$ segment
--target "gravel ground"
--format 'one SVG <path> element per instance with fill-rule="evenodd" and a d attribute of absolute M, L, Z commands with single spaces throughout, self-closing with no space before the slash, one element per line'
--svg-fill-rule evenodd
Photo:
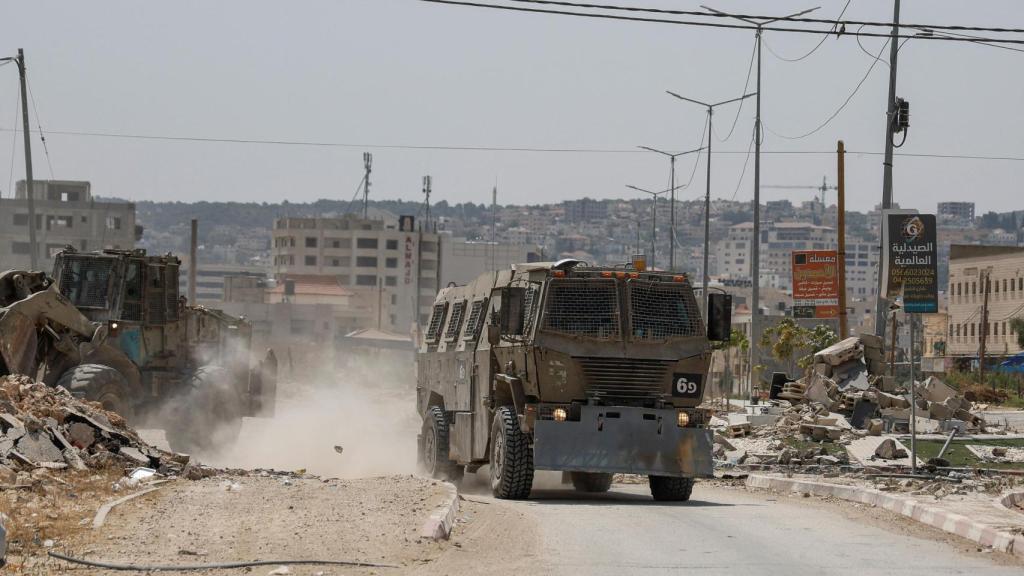
<path fill-rule="evenodd" d="M 218 476 L 195 482 L 177 482 L 115 508 L 104 527 L 70 540 L 62 551 L 74 556 L 119 563 L 154 564 L 178 564 L 277 559 L 323 559 L 357 561 L 400 565 L 402 570 L 320 566 L 289 566 L 289 574 L 379 574 L 400 573 L 434 558 L 449 544 L 419 538 L 421 524 L 444 500 L 440 482 L 406 475 L 347 480 L 305 478 L 255 473 L 243 476 Z M 276 566 L 215 572 L 221 574 L 270 574 Z M 93 568 L 77 568 L 77 573 L 108 574 Z"/>

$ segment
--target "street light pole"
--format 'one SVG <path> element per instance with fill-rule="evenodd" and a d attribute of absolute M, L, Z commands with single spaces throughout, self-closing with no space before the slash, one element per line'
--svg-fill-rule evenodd
<path fill-rule="evenodd" d="M 675 191 L 677 188 L 675 185 L 675 161 L 678 156 L 684 155 L 700 151 L 704 147 L 698 149 L 675 153 L 672 153 L 646 146 L 639 146 L 640 149 L 646 150 L 667 156 L 670 160 L 670 201 L 671 205 L 670 216 L 670 258 L 669 269 L 675 271 L 675 259 L 676 231 L 675 216 L 676 208 Z"/>
<path fill-rule="evenodd" d="M 710 202 L 711 196 L 711 152 L 713 131 L 712 126 L 713 109 L 718 106 L 740 101 L 756 94 L 749 93 L 739 97 L 715 103 L 708 103 L 685 97 L 671 91 L 665 91 L 670 95 L 682 100 L 706 107 L 707 112 L 708 142 L 706 190 L 704 214 L 704 240 L 702 285 L 704 305 L 707 311 L 709 276 Z"/>
<path fill-rule="evenodd" d="M 656 205 L 658 197 L 661 195 L 675 190 L 675 188 L 667 189 L 655 192 L 632 185 L 626 185 L 627 188 L 648 194 L 652 196 L 652 231 L 650 263 L 650 268 L 654 269 L 655 265 L 656 233 Z M 685 187 L 677 187 L 681 188 Z"/>
<path fill-rule="evenodd" d="M 761 109 L 762 91 L 761 79 L 762 59 L 761 45 L 764 26 L 777 20 L 799 16 L 815 11 L 816 7 L 785 16 L 774 18 L 751 19 L 723 12 L 701 5 L 705 10 L 722 15 L 731 17 L 755 26 L 757 67 L 755 128 L 754 132 L 755 150 L 754 183 L 753 216 L 753 226 L 751 242 L 751 272 L 752 290 L 750 355 L 750 383 L 752 393 L 754 385 L 754 371 L 760 357 L 759 342 L 760 344 L 759 319 L 760 309 L 759 300 L 760 258 L 760 161 L 762 137 Z"/>

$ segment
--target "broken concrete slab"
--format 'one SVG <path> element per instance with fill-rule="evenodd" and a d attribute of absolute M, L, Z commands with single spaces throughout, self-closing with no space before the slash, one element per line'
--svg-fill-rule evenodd
<path fill-rule="evenodd" d="M 881 435 L 883 431 L 884 425 L 884 421 L 878 418 L 870 419 L 867 430 L 870 435 L 877 436 Z"/>
<path fill-rule="evenodd" d="M 850 337 L 815 353 L 814 358 L 814 362 L 819 363 L 825 363 L 835 367 L 847 362 L 861 358 L 863 349 L 859 338 L 855 337 Z"/>
<path fill-rule="evenodd" d="M 859 340 L 864 348 L 884 349 L 885 343 L 883 337 L 869 333 L 863 333 L 859 335 Z"/>
<path fill-rule="evenodd" d="M 49 438 L 47 434 L 40 432 L 29 432 L 17 441 L 16 446 L 18 452 L 27 459 L 37 464 L 44 462 L 63 462 L 64 458 L 62 452 Z"/>
<path fill-rule="evenodd" d="M 893 439 L 898 448 L 905 450 L 909 453 L 906 447 L 892 436 L 865 436 L 850 443 L 846 448 L 851 460 L 865 466 L 877 466 L 881 465 L 896 466 L 910 466 L 911 462 L 909 456 L 893 460 L 881 460 L 875 457 L 875 452 L 879 445 L 887 439 Z M 923 465 L 922 461 L 918 458 L 918 465 Z"/>
<path fill-rule="evenodd" d="M 860 360 L 852 360 L 834 368 L 832 379 L 841 391 L 850 388 L 862 391 L 867 390 L 870 386 L 868 375 L 867 368 Z"/>
<path fill-rule="evenodd" d="M 885 438 L 876 448 L 874 454 L 875 456 L 884 460 L 894 460 L 907 457 L 907 451 L 904 449 L 898 446 L 896 440 L 892 438 Z"/>
<path fill-rule="evenodd" d="M 957 395 L 957 391 L 943 382 L 935 376 L 929 376 L 918 388 L 922 396 L 932 402 L 944 402 L 949 398 Z"/>
<path fill-rule="evenodd" d="M 73 422 L 68 427 L 68 436 L 73 445 L 80 449 L 86 449 L 92 445 L 95 441 L 95 429 L 91 426 L 85 423 L 79 422 Z"/>
<path fill-rule="evenodd" d="M 125 457 L 142 466 L 149 466 L 151 463 L 149 457 L 144 454 L 137 448 L 127 446 L 119 448 L 118 454 Z"/>

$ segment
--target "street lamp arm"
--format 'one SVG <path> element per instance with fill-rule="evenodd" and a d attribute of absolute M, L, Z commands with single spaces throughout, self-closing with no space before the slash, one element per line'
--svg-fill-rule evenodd
<path fill-rule="evenodd" d="M 752 92 L 736 98 L 719 102 L 709 105 L 709 107 L 715 107 L 730 103 L 737 102 L 756 95 L 756 92 Z"/>
<path fill-rule="evenodd" d="M 666 90 L 667 93 L 679 99 L 700 105 L 706 107 L 710 107 L 713 105 L 682 96 L 672 91 Z"/>

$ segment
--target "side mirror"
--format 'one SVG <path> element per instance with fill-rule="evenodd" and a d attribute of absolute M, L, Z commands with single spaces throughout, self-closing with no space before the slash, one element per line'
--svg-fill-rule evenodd
<path fill-rule="evenodd" d="M 500 343 L 501 333 L 500 326 L 492 324 L 488 324 L 485 328 L 486 328 L 486 335 L 487 341 L 491 347 L 496 346 Z"/>
<path fill-rule="evenodd" d="M 731 333 L 731 323 L 732 298 L 730 294 L 717 293 L 708 293 L 707 320 L 707 336 L 709 340 L 721 342 L 728 341 Z"/>

